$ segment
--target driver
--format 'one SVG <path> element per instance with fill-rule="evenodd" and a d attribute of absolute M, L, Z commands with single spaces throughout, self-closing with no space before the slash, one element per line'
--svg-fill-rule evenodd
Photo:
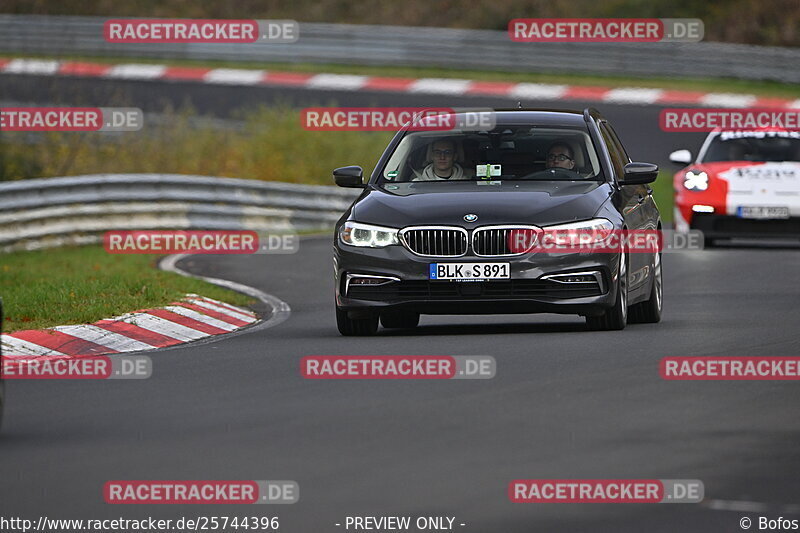
<path fill-rule="evenodd" d="M 563 141 L 557 141 L 552 143 L 548 149 L 546 161 L 546 168 L 561 168 L 569 170 L 573 170 L 575 166 L 574 153 L 570 145 Z"/>
<path fill-rule="evenodd" d="M 465 175 L 463 168 L 455 162 L 456 158 L 457 146 L 456 142 L 451 140 L 440 140 L 433 143 L 431 148 L 432 162 L 425 167 L 421 172 L 414 172 L 417 174 L 412 181 L 458 180 L 468 179 Z"/>

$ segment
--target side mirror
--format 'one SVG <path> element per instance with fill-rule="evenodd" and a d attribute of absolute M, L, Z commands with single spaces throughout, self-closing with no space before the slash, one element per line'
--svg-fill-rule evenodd
<path fill-rule="evenodd" d="M 363 179 L 363 171 L 361 167 L 357 166 L 348 166 L 335 169 L 333 173 L 334 180 L 337 186 L 348 188 L 364 188 Z"/>
<path fill-rule="evenodd" d="M 689 165 L 692 161 L 692 155 L 690 151 L 686 149 L 683 149 L 672 152 L 669 156 L 669 160 L 673 163 L 683 166 Z"/>
<path fill-rule="evenodd" d="M 658 166 L 654 164 L 641 162 L 632 162 L 625 165 L 624 170 L 624 175 L 623 179 L 619 181 L 619 185 L 638 185 L 652 183 L 657 178 L 658 172 Z"/>

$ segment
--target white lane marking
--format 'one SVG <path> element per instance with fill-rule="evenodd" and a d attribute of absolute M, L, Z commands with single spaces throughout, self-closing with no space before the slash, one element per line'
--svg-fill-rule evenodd
<path fill-rule="evenodd" d="M 239 334 L 243 334 L 277 325 L 288 319 L 291 313 L 291 309 L 289 305 L 278 298 L 250 286 L 223 279 L 194 275 L 182 270 L 176 266 L 177 262 L 190 255 L 186 254 L 176 254 L 165 257 L 159 264 L 159 268 L 191 278 L 201 279 L 210 283 L 228 288 L 240 293 L 248 295 L 257 299 L 272 309 L 271 315 L 260 323 L 246 329 L 230 333 L 222 338 Z"/>
<path fill-rule="evenodd" d="M 256 321 L 256 317 L 252 315 L 238 312 L 224 306 L 213 304 L 210 302 L 196 298 L 186 298 L 185 302 L 206 308 L 239 320 L 243 320 L 248 323 Z"/>
<path fill-rule="evenodd" d="M 357 90 L 362 88 L 368 80 L 368 76 L 340 74 L 326 74 L 318 74 L 308 79 L 305 84 L 306 88 L 332 89 L 347 90 Z"/>
<path fill-rule="evenodd" d="M 770 512 L 793 514 L 800 513 L 800 505 L 792 504 L 772 504 L 739 500 L 721 500 L 714 499 L 704 501 L 703 505 L 713 510 L 741 512 Z"/>
<path fill-rule="evenodd" d="M 413 82 L 408 88 L 408 92 L 415 93 L 450 94 L 456 95 L 465 93 L 469 88 L 473 80 L 442 78 L 421 78 Z"/>
<path fill-rule="evenodd" d="M 509 96 L 515 98 L 528 98 L 551 99 L 561 99 L 568 89 L 568 86 L 564 85 L 529 83 L 519 83 L 510 91 Z"/>
<path fill-rule="evenodd" d="M 603 96 L 603 101 L 617 103 L 648 104 L 656 102 L 664 93 L 663 89 L 645 88 L 617 88 L 609 91 Z"/>
<path fill-rule="evenodd" d="M 221 313 L 236 319 L 244 321 L 248 323 L 254 322 L 256 318 L 252 316 L 238 313 L 224 307 L 218 306 L 209 302 L 197 299 L 190 299 L 185 300 L 189 303 L 200 306 L 207 309 Z"/>
<path fill-rule="evenodd" d="M 10 355 L 33 356 L 58 355 L 66 355 L 59 351 L 44 347 L 34 343 L 6 335 L 1 335 L 0 342 L 3 347 L 3 356 Z"/>
<path fill-rule="evenodd" d="M 152 315 L 145 313 L 134 313 L 116 318 L 117 319 L 160 334 L 185 342 L 195 340 L 209 336 L 210 334 Z"/>
<path fill-rule="evenodd" d="M 117 64 L 110 69 L 103 75 L 106 77 L 128 79 L 153 79 L 160 78 L 165 72 L 167 68 L 165 65 L 131 64 Z"/>
<path fill-rule="evenodd" d="M 92 325 L 69 325 L 67 326 L 58 326 L 51 329 L 53 329 L 111 349 L 120 352 L 147 350 L 155 348 L 154 346 L 120 334 Z"/>
<path fill-rule="evenodd" d="M 256 316 L 255 313 L 247 309 L 243 308 L 224 302 L 211 298 L 190 293 L 186 296 L 202 300 L 232 311 L 249 316 L 254 317 Z"/>
<path fill-rule="evenodd" d="M 711 107 L 720 107 L 743 108 L 749 107 L 753 105 L 757 99 L 754 95 L 746 95 L 730 93 L 708 93 L 701 97 L 699 101 L 700 105 Z"/>
<path fill-rule="evenodd" d="M 3 72 L 7 73 L 22 74 L 28 74 L 51 75 L 57 74 L 60 65 L 59 61 L 51 60 L 14 59 L 3 67 Z"/>
<path fill-rule="evenodd" d="M 226 331 L 233 331 L 239 327 L 212 317 L 184 307 L 176 306 L 168 306 L 163 309 L 179 315 L 202 322 Z"/>
<path fill-rule="evenodd" d="M 230 69 L 220 68 L 209 71 L 204 77 L 204 81 L 208 83 L 235 85 L 254 85 L 260 83 L 264 78 L 265 71 L 261 70 L 235 69 Z"/>

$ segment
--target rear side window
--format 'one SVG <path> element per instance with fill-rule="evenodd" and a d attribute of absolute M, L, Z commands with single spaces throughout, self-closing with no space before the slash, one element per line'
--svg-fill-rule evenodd
<path fill-rule="evenodd" d="M 616 147 L 619 153 L 621 154 L 624 164 L 631 162 L 631 160 L 626 151 L 619 137 L 613 127 L 608 122 L 604 122 L 605 127 L 607 128 L 610 135 L 613 140 Z"/>
<path fill-rule="evenodd" d="M 611 160 L 617 179 L 620 179 L 624 174 L 624 165 L 628 162 L 627 155 L 615 135 L 606 122 L 599 122 L 599 128 L 604 141 L 608 149 Z"/>

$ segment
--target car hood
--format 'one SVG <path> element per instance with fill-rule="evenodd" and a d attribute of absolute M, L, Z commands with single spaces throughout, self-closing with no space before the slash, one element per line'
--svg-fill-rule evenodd
<path fill-rule="evenodd" d="M 482 187 L 478 190 L 463 189 L 431 192 L 416 192 L 412 194 L 396 194 L 373 188 L 355 204 L 350 219 L 360 222 L 400 228 L 412 225 L 455 225 L 468 228 L 490 224 L 522 224 L 547 225 L 591 218 L 610 195 L 611 189 L 609 185 L 596 182 L 550 182 L 521 188 L 513 186 L 493 187 Z M 477 215 L 477 220 L 472 223 L 465 222 L 464 217 L 468 214 Z"/>

